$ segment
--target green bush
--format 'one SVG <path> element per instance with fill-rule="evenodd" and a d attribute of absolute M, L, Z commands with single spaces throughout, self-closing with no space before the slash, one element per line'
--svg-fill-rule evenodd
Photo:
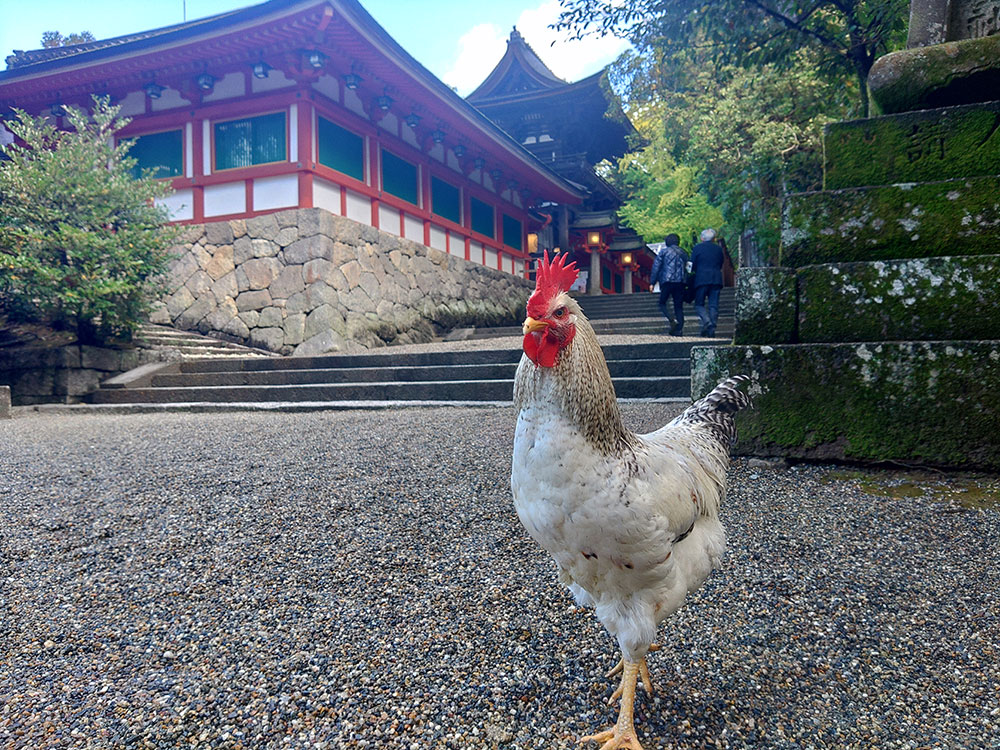
<path fill-rule="evenodd" d="M 0 166 L 0 305 L 9 320 L 34 320 L 75 331 L 80 343 L 103 343 L 111 339 L 130 339 L 160 291 L 159 283 L 169 258 L 167 251 L 175 234 L 165 208 L 153 202 L 172 192 L 168 184 L 146 177 L 135 179 L 130 173 L 136 161 L 128 156 L 131 141 L 115 142 L 114 134 L 129 122 L 118 118 L 119 107 L 111 106 L 107 98 L 95 99 L 91 114 L 67 107 L 68 130 L 59 130 L 46 120 L 15 109 L 17 118 L 5 124 L 18 140 L 6 147 Z"/>

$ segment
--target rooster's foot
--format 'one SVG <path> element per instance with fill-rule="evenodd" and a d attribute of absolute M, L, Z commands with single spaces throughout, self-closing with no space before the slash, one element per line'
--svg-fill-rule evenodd
<path fill-rule="evenodd" d="M 633 707 L 637 678 L 644 662 L 628 662 L 623 665 L 622 683 L 616 694 L 621 696 L 621 706 L 618 720 L 614 727 L 599 733 L 581 738 L 580 743 L 596 742 L 601 743 L 599 750 L 643 750 L 635 731 L 633 720 Z"/>
<path fill-rule="evenodd" d="M 646 693 L 651 695 L 653 690 L 648 668 L 645 657 L 639 661 L 639 672 Z M 605 677 L 610 678 L 622 671 L 624 663 L 624 659 L 620 659 L 616 666 L 606 673 Z M 622 696 L 622 686 L 620 685 L 612 695 L 608 702 L 610 704 Z M 651 644 L 648 649 L 649 652 L 655 652 L 661 650 L 661 646 L 657 644 Z"/>

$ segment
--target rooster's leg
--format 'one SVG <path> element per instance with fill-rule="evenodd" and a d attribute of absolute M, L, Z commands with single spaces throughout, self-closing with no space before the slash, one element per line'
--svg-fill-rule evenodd
<path fill-rule="evenodd" d="M 643 686 L 647 693 L 651 695 L 653 689 L 645 657 L 639 661 L 639 668 Z M 606 673 L 605 677 L 610 678 L 622 671 L 624 660 L 620 659 L 616 666 Z M 620 685 L 610 698 L 608 703 L 612 703 L 622 695 L 622 687 Z M 655 644 L 651 644 L 648 648 L 648 652 L 655 652 L 661 650 L 662 646 Z"/>
<path fill-rule="evenodd" d="M 637 681 L 640 670 L 640 662 L 625 661 L 622 671 L 621 696 L 621 702 L 618 720 L 613 728 L 594 735 L 583 737 L 579 743 L 595 742 L 602 743 L 599 750 L 643 750 L 635 732 L 633 716 L 633 706 Z"/>

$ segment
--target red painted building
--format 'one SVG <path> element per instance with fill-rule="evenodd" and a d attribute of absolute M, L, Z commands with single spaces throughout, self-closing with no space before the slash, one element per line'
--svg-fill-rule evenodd
<path fill-rule="evenodd" d="M 133 121 L 120 135 L 137 140 L 132 152 L 142 168 L 152 168 L 176 190 L 167 203 L 177 223 L 200 223 L 244 218 L 289 208 L 317 207 L 515 275 L 526 274 L 530 235 L 547 221 L 540 205 L 581 205 L 587 189 L 562 177 L 419 64 L 389 36 L 355 0 L 272 0 L 241 10 L 125 37 L 13 54 L 0 78 L 0 113 L 9 114 L 12 106 L 61 120 L 62 107 L 89 107 L 92 95 L 109 95 Z"/>

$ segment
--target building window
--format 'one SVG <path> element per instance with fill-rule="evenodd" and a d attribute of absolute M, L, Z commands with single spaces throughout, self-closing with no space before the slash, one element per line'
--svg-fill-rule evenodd
<path fill-rule="evenodd" d="M 457 224 L 461 224 L 460 192 L 458 187 L 435 177 L 431 177 L 431 200 L 433 213 Z"/>
<path fill-rule="evenodd" d="M 381 153 L 382 177 L 382 191 L 418 206 L 418 171 L 416 165 L 406 161 L 383 149 Z"/>
<path fill-rule="evenodd" d="M 476 232 L 491 238 L 495 238 L 495 227 L 494 208 L 490 205 L 473 197 L 470 200 L 470 211 L 471 229 Z"/>
<path fill-rule="evenodd" d="M 281 112 L 261 116 L 215 123 L 214 133 L 215 170 L 222 170 L 283 161 L 287 159 L 285 112 Z"/>
<path fill-rule="evenodd" d="M 134 143 L 128 153 L 130 157 L 136 159 L 136 163 L 132 170 L 133 177 L 138 178 L 149 169 L 153 178 L 169 178 L 183 176 L 183 134 L 181 129 L 138 136 L 134 139 Z"/>
<path fill-rule="evenodd" d="M 518 250 L 522 250 L 522 225 L 520 221 L 505 214 L 503 214 L 502 233 L 503 244 Z"/>
<path fill-rule="evenodd" d="M 362 182 L 365 176 L 364 161 L 364 138 L 322 117 L 318 117 L 317 126 L 318 154 L 319 163 Z"/>

